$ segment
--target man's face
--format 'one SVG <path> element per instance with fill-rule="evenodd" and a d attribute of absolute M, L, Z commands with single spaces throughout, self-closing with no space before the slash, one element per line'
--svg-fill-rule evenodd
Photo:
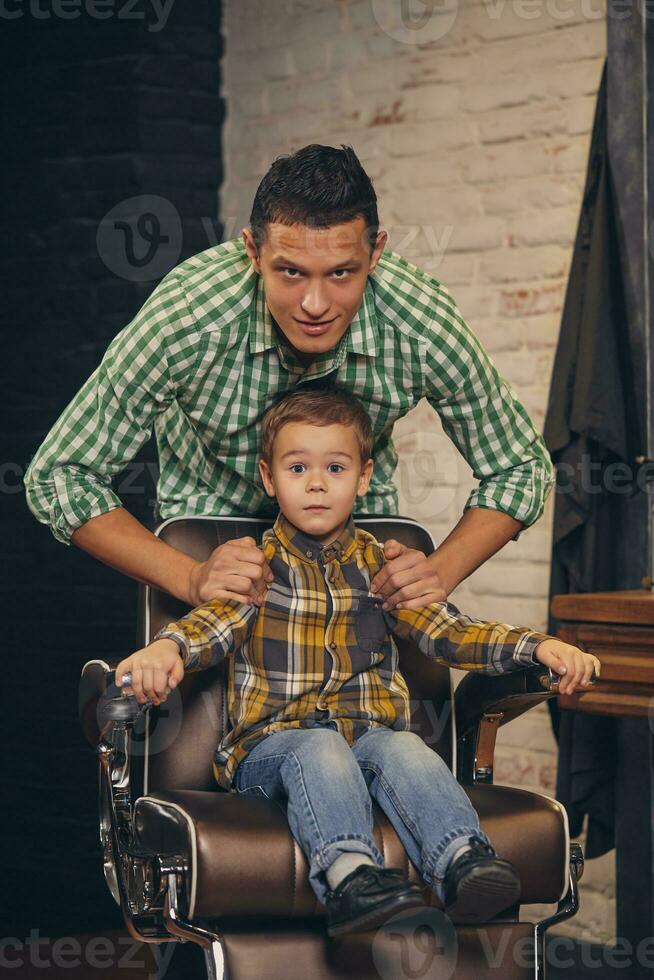
<path fill-rule="evenodd" d="M 318 426 L 307 423 L 289 422 L 281 428 L 274 441 L 271 468 L 262 459 L 258 463 L 266 491 L 271 496 L 276 496 L 280 509 L 289 521 L 309 536 L 328 544 L 339 535 L 347 523 L 357 496 L 367 492 L 373 467 L 372 458 L 362 465 L 358 441 L 352 427 L 339 424 Z"/>
<path fill-rule="evenodd" d="M 266 238 L 258 253 L 249 228 L 242 231 L 247 251 L 254 268 L 262 275 L 268 308 L 277 325 L 301 361 L 308 364 L 320 353 L 335 348 L 360 307 L 368 276 L 375 267 L 387 240 L 387 232 L 379 232 L 372 254 L 365 233 L 367 227 L 364 218 L 359 217 L 352 221 L 318 230 L 301 224 L 289 226 L 273 222 L 266 226 Z"/>

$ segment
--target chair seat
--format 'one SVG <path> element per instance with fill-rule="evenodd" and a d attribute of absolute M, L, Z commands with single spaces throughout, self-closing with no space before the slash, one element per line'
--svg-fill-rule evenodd
<path fill-rule="evenodd" d="M 283 805 L 257 796 L 195 790 L 162 790 L 136 800 L 134 815 L 135 844 L 145 853 L 184 856 L 191 871 L 187 913 L 190 918 L 230 919 L 257 916 L 287 919 L 321 917 L 326 913 L 309 885 L 307 860 L 290 833 Z M 521 904 L 558 902 L 567 889 L 569 843 L 566 820 L 561 805 L 551 798 L 518 789 L 492 785 L 464 787 L 480 817 L 481 825 L 500 855 L 514 863 L 522 884 Z M 384 856 L 386 866 L 408 867 L 409 879 L 421 882 L 392 826 L 377 803 L 373 802 L 375 842 Z M 426 885 L 425 896 L 435 907 L 440 902 Z"/>

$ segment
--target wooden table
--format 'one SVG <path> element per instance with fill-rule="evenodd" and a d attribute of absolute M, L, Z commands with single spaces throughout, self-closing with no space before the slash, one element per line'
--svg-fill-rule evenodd
<path fill-rule="evenodd" d="M 596 655 L 601 663 L 601 675 L 593 690 L 560 697 L 556 701 L 560 709 L 616 716 L 618 744 L 615 827 L 616 863 L 617 937 L 630 943 L 634 951 L 645 938 L 654 936 L 654 659 L 654 593 L 643 590 L 560 595 L 553 597 L 551 611 L 558 623 L 556 636 Z M 622 972 L 623 977 L 652 977 L 652 969 L 645 964 L 651 960 L 649 951 L 644 964 Z"/>

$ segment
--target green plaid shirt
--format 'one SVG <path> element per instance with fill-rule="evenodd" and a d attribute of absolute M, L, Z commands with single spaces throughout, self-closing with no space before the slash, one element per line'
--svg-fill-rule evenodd
<path fill-rule="evenodd" d="M 369 727 L 385 726 L 397 730 L 410 730 L 411 710 L 409 691 L 398 664 L 398 650 L 392 635 L 414 642 L 426 657 L 464 669 L 500 674 L 534 665 L 536 646 L 548 636 L 530 629 L 469 618 L 449 602 L 434 603 L 417 609 L 381 610 L 380 599 L 369 594 L 370 581 L 384 563 L 383 546 L 368 532 L 355 526 L 353 518 L 335 541 L 325 546 L 301 532 L 280 512 L 272 528 L 263 533 L 262 548 L 275 578 L 261 607 L 232 600 L 213 599 L 159 630 L 153 639 L 167 637 L 178 642 L 186 670 L 195 671 L 214 666 L 229 656 L 228 710 L 229 726 L 215 752 L 213 777 L 225 790 L 231 788 L 236 768 L 257 743 L 271 732 L 333 723 L 350 745 Z"/>
<path fill-rule="evenodd" d="M 336 348 L 320 355 L 305 368 L 281 342 L 266 304 L 262 278 L 253 270 L 240 238 L 206 250 L 182 262 L 161 281 L 134 319 L 112 340 L 99 365 L 60 416 L 30 462 L 24 478 L 28 505 L 38 520 L 49 525 L 55 538 L 69 545 L 72 532 L 90 519 L 122 504 L 111 480 L 125 469 L 155 428 L 160 470 L 157 486 L 158 518 L 188 515 L 257 515 L 274 517 L 278 506 L 265 494 L 257 467 L 261 417 L 277 395 L 309 380 L 328 376 L 360 397 L 370 413 L 374 432 L 374 471 L 367 496 L 357 498 L 355 513 L 398 514 L 398 498 L 393 476 L 398 460 L 392 437 L 393 424 L 425 396 L 440 416 L 445 431 L 466 459 L 479 483 L 465 505 L 501 510 L 528 526 L 540 516 L 553 480 L 553 468 L 543 441 L 507 382 L 500 376 L 443 285 L 395 253 L 386 250 L 368 279 L 360 308 Z"/>

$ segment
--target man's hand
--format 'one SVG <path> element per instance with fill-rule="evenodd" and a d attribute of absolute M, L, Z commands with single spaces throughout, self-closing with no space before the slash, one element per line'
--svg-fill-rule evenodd
<path fill-rule="evenodd" d="M 419 608 L 434 602 L 441 602 L 447 599 L 444 584 L 427 556 L 421 551 L 409 548 L 390 538 L 384 545 L 385 564 L 374 577 L 371 583 L 371 592 L 385 597 L 383 609 L 400 608 Z"/>
<path fill-rule="evenodd" d="M 559 683 L 559 694 L 572 694 L 578 685 L 585 687 L 589 685 L 591 676 L 594 668 L 597 678 L 600 674 L 601 664 L 598 658 L 562 641 L 553 638 L 540 642 L 534 654 L 537 659 L 562 677 Z"/>
<path fill-rule="evenodd" d="M 124 659 L 116 666 L 116 685 L 122 688 L 122 676 L 127 673 L 131 673 L 131 684 L 125 687 L 125 691 L 131 688 L 138 702 L 143 704 L 149 697 L 155 705 L 165 700 L 168 693 L 180 683 L 184 676 L 184 665 L 178 644 L 170 638 L 163 637 Z"/>
<path fill-rule="evenodd" d="M 215 598 L 224 599 L 234 599 L 242 603 L 261 605 L 265 598 L 269 584 L 274 577 L 261 549 L 257 547 L 254 537 L 248 536 L 231 540 L 215 548 L 205 562 L 196 564 L 190 575 L 190 596 L 193 607 L 198 606 Z"/>

